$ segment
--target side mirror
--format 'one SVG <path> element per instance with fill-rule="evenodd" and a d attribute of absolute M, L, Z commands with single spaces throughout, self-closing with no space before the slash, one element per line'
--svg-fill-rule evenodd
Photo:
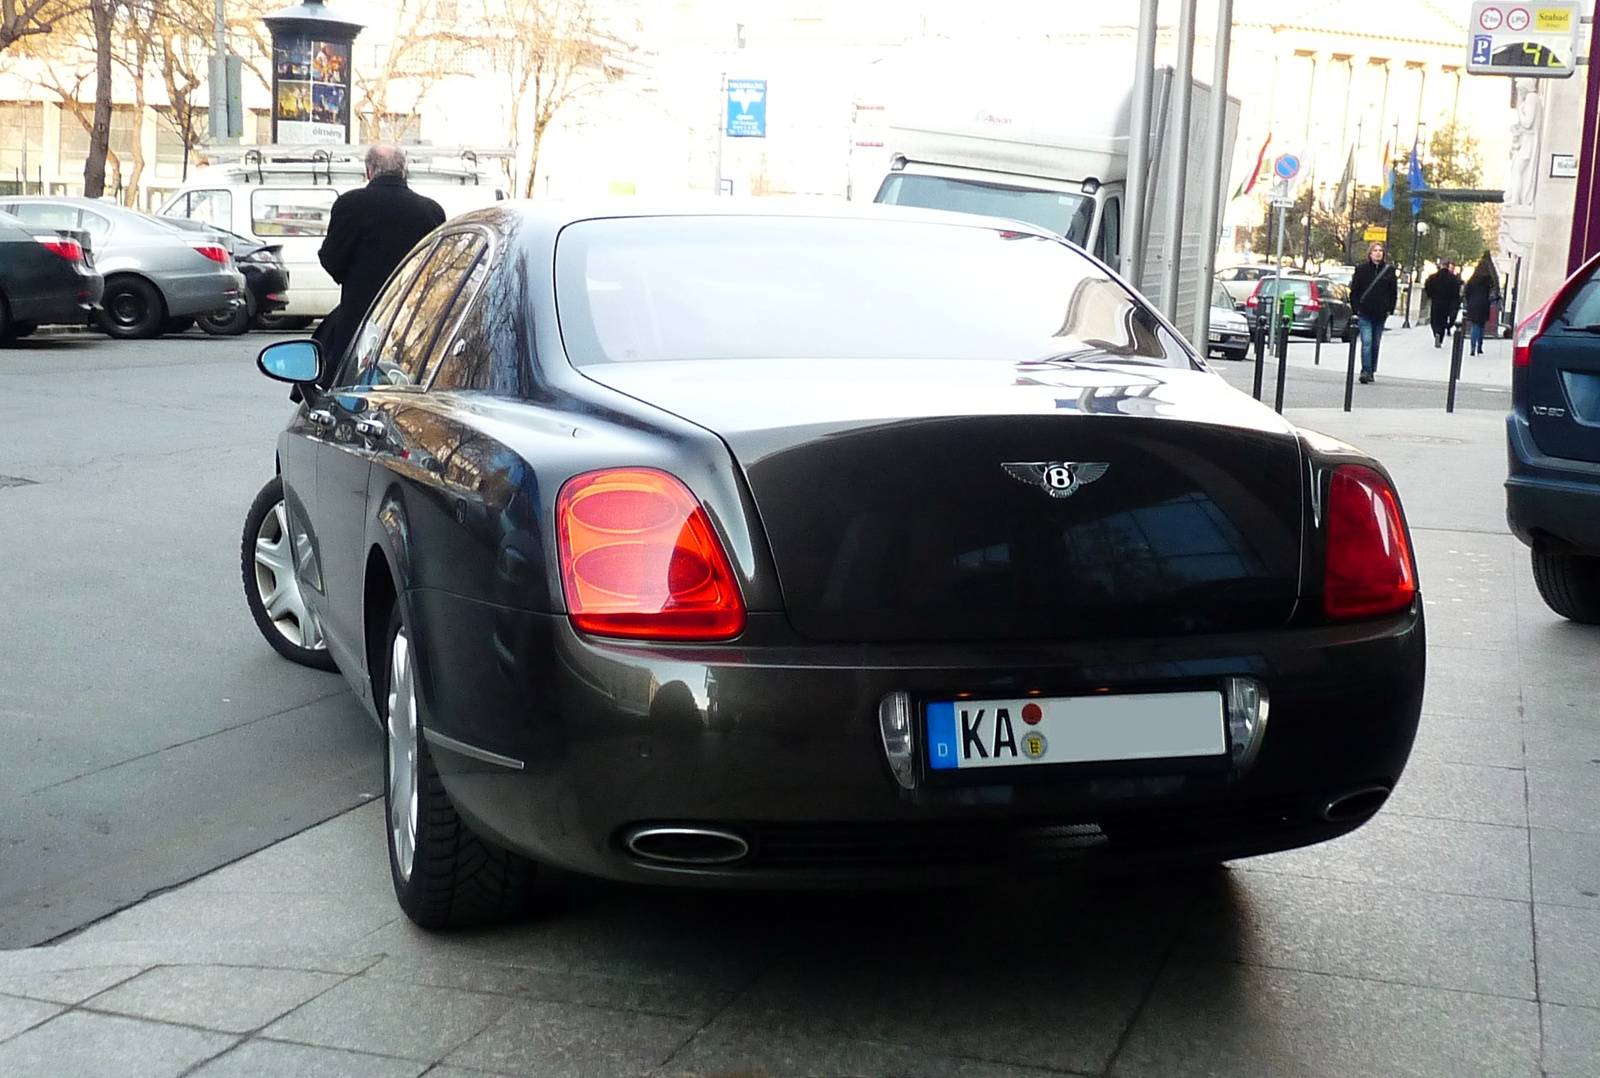
<path fill-rule="evenodd" d="M 259 370 L 269 378 L 298 385 L 318 382 L 323 368 L 320 345 L 314 340 L 305 339 L 278 342 L 267 346 L 258 354 L 257 365 Z"/>

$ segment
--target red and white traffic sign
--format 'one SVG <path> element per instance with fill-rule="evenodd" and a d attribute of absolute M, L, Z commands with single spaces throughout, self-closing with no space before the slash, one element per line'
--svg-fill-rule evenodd
<path fill-rule="evenodd" d="M 1531 21 L 1530 13 L 1526 8 L 1516 7 L 1509 10 L 1506 19 L 1506 24 L 1510 30 L 1519 32 L 1527 29 Z"/>
<path fill-rule="evenodd" d="M 1503 14 L 1498 7 L 1488 7 L 1480 11 L 1478 21 L 1481 28 L 1486 31 L 1492 31 L 1498 29 L 1503 21 Z"/>

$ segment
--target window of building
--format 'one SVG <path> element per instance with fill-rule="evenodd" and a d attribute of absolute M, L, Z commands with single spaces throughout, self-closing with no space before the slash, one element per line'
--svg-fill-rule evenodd
<path fill-rule="evenodd" d="M 65 174 L 81 173 L 88 155 L 90 136 L 84 125 L 71 110 L 62 110 L 60 132 L 59 172 Z M 113 109 L 110 127 L 109 148 L 125 166 L 131 163 L 134 132 L 134 116 L 132 107 L 118 107 Z M 113 185 L 108 177 L 108 189 Z"/>
<path fill-rule="evenodd" d="M 43 104 L 38 102 L 0 102 L 0 191 L 9 194 L 39 193 L 39 170 L 44 163 L 43 133 Z M 34 185 L 25 188 L 25 182 Z"/>

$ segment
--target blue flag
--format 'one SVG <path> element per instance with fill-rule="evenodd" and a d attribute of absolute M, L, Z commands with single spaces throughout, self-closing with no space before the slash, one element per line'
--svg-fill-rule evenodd
<path fill-rule="evenodd" d="M 1422 169 L 1418 142 L 1414 139 L 1413 148 L 1411 152 L 1408 173 L 1408 184 L 1413 193 L 1411 200 L 1411 211 L 1413 216 L 1420 215 L 1423 199 L 1414 193 L 1428 188 Z"/>

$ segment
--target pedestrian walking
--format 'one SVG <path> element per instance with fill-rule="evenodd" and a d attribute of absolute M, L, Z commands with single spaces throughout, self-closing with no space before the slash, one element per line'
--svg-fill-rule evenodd
<path fill-rule="evenodd" d="M 1470 326 L 1472 355 L 1482 355 L 1485 325 L 1490 319 L 1494 308 L 1501 300 L 1498 272 L 1489 253 L 1485 251 L 1463 289 L 1466 318 Z"/>
<path fill-rule="evenodd" d="M 1387 318 L 1394 312 L 1398 301 L 1398 284 L 1393 265 L 1385 261 L 1386 247 L 1383 242 L 1374 242 L 1369 246 L 1368 259 L 1355 269 L 1351 284 L 1351 293 L 1358 318 L 1358 327 L 1361 343 L 1362 372 L 1359 380 L 1364 384 L 1374 382 L 1382 336 Z"/>
<path fill-rule="evenodd" d="M 1454 271 L 1452 263 L 1447 260 L 1442 262 L 1424 284 L 1424 291 L 1430 305 L 1430 323 L 1435 339 L 1435 347 L 1439 349 L 1451 329 L 1460 307 L 1462 282 Z"/>
<path fill-rule="evenodd" d="M 340 194 L 331 208 L 326 236 L 319 250 L 319 261 L 341 288 L 340 302 L 315 335 L 324 348 L 331 374 L 381 287 L 406 254 L 427 234 L 444 223 L 446 216 L 439 203 L 410 189 L 407 184 L 407 161 L 402 147 L 380 142 L 369 148 L 365 159 L 367 186 Z"/>

